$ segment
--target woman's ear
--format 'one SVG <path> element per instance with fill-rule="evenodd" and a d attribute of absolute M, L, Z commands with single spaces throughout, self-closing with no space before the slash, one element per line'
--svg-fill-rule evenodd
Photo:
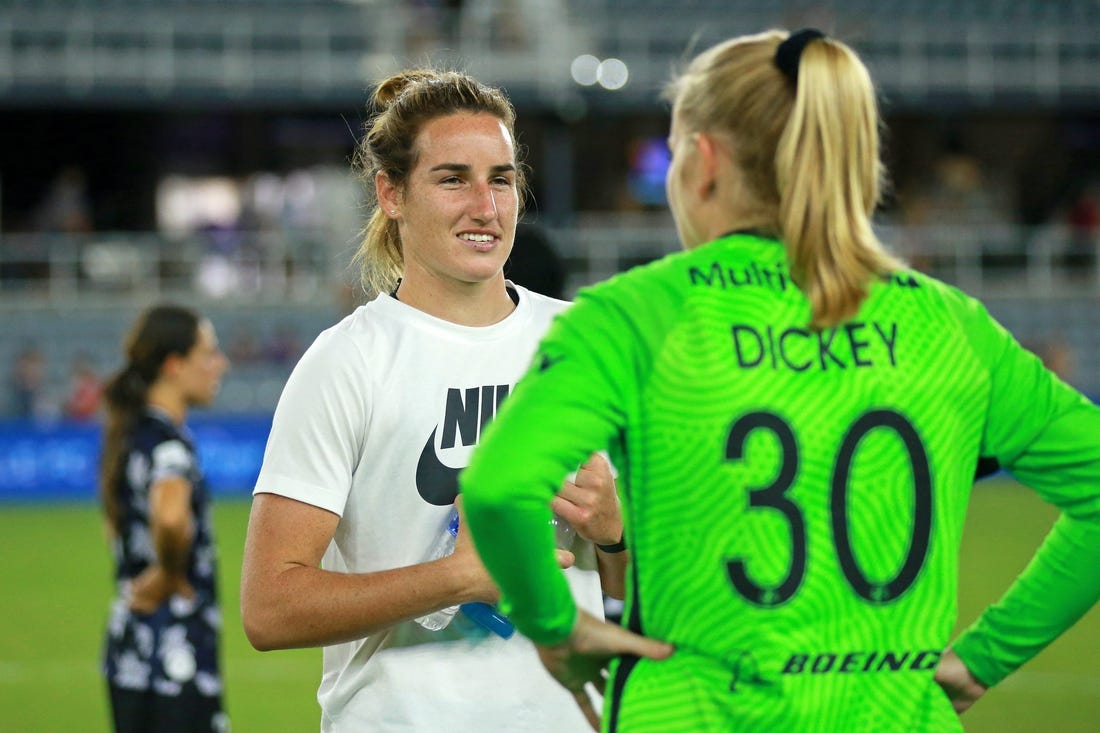
<path fill-rule="evenodd" d="M 395 186 L 390 178 L 386 173 L 379 171 L 375 176 L 375 182 L 377 199 L 382 210 L 385 214 L 391 218 L 397 218 L 400 210 L 399 207 L 401 198 L 399 189 Z"/>
<path fill-rule="evenodd" d="M 173 353 L 165 356 L 158 371 L 157 379 L 173 379 L 179 374 L 186 357 L 179 354 Z"/>
<path fill-rule="evenodd" d="M 713 195 L 717 188 L 718 162 L 719 151 L 717 142 L 709 135 L 703 132 L 694 133 L 693 141 L 699 153 L 700 159 L 700 179 L 698 183 L 697 193 L 701 200 L 707 200 Z"/>

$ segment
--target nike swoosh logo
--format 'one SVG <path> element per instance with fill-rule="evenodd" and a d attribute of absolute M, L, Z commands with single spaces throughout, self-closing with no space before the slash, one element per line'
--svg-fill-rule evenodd
<path fill-rule="evenodd" d="M 418 492 L 424 500 L 431 504 L 439 506 L 448 506 L 453 504 L 458 494 L 458 475 L 463 468 L 452 468 L 441 463 L 435 448 L 437 427 L 432 432 L 425 445 L 419 458 L 416 471 L 416 484 Z"/>

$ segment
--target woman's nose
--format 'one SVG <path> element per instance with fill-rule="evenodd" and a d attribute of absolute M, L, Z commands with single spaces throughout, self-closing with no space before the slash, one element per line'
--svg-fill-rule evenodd
<path fill-rule="evenodd" d="M 491 186 L 486 185 L 475 188 L 474 217 L 480 221 L 490 221 L 496 218 L 498 213 L 494 192 Z"/>

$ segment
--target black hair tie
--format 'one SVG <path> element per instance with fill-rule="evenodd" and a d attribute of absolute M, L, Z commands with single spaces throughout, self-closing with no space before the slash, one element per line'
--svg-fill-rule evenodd
<path fill-rule="evenodd" d="M 816 29 L 806 28 L 793 33 L 785 40 L 778 45 L 774 61 L 779 70 L 790 79 L 793 83 L 797 83 L 800 59 L 806 45 L 813 40 L 826 37 L 824 33 Z"/>

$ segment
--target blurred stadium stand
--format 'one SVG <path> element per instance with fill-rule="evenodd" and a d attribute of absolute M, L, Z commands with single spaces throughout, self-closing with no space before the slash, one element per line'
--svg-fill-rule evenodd
<path fill-rule="evenodd" d="M 687 50 L 754 29 L 813 25 L 834 30 L 861 50 L 886 95 L 910 106 L 943 97 L 1051 105 L 1090 103 L 1100 91 L 1096 29 L 1100 6 L 1095 0 L 973 0 L 801 2 L 731 2 L 720 0 L 467 0 L 461 4 L 383 0 L 6 0 L 0 7 L 0 88 L 7 99 L 79 101 L 94 97 L 155 103 L 183 98 L 219 99 L 236 104 L 277 99 L 360 102 L 365 80 L 395 71 L 399 61 L 427 52 L 449 56 L 480 77 L 505 85 L 517 101 L 556 105 L 574 104 L 577 92 L 562 61 L 584 53 L 621 58 L 631 70 L 632 85 L 602 102 L 649 107 L 656 89 Z"/>
<path fill-rule="evenodd" d="M 227 350 L 240 352 L 216 409 L 228 413 L 269 413 L 294 359 L 270 353 L 271 342 L 289 334 L 303 346 L 351 307 L 349 263 L 360 215 L 346 163 L 371 81 L 417 61 L 452 64 L 506 88 L 520 109 L 520 140 L 531 149 L 536 216 L 550 234 L 567 268 L 567 293 L 674 249 L 676 233 L 660 199 L 659 174 L 649 193 L 625 192 L 635 144 L 659 142 L 667 130 L 667 110 L 656 98 L 661 85 L 686 54 L 730 35 L 773 27 L 817 26 L 834 32 L 863 52 L 879 85 L 892 136 L 886 142 L 899 189 L 882 217 L 882 238 L 916 265 L 981 297 L 1016 335 L 1039 350 L 1068 345 L 1078 366 L 1066 378 L 1095 396 L 1100 392 L 1100 233 L 1093 216 L 1082 225 L 1066 213 L 1071 200 L 1100 175 L 1100 0 L 761 2 L 718 0 L 467 0 L 463 2 L 366 0 L 0 0 L 0 370 L 31 343 L 43 350 L 54 397 L 65 391 L 71 361 L 87 353 L 102 374 L 116 368 L 122 331 L 138 308 L 161 298 L 196 303 L 213 317 Z M 230 251 L 216 240 L 224 232 L 165 224 L 158 208 L 166 179 L 254 181 L 276 171 L 280 189 L 333 187 L 328 203 L 300 222 L 239 223 Z M 908 184 L 928 177 L 943 138 L 961 136 L 991 174 L 1031 192 L 1030 210 L 1018 191 L 974 220 L 933 213 L 920 218 L 904 209 L 917 197 Z M 73 162 L 85 166 L 97 211 L 90 226 L 78 231 L 45 230 L 33 223 L 32 209 L 58 170 Z M 615 88 L 575 81 L 570 62 L 584 54 L 623 61 L 630 81 Z"/>
<path fill-rule="evenodd" d="M 49 358 L 49 389 L 56 405 L 65 389 L 69 365 L 84 354 L 103 372 L 116 368 L 125 327 L 138 307 L 159 299 L 199 303 L 217 326 L 223 345 L 235 362 L 215 409 L 242 413 L 271 412 L 299 351 L 353 305 L 339 287 L 349 275 L 333 261 L 310 258 L 256 264 L 254 286 L 236 285 L 233 292 L 204 297 L 196 279 L 202 268 L 201 258 L 152 234 L 89 237 L 82 248 L 80 238 L 55 234 L 45 280 L 0 282 L 0 309 L 5 327 L 0 343 L 0 364 L 12 364 L 23 346 L 36 343 Z M 942 241 L 926 236 L 917 248 L 906 248 L 924 229 L 883 227 L 882 237 L 904 256 L 935 263 L 925 268 L 981 297 L 990 309 L 1021 341 L 1038 351 L 1062 343 L 1071 346 L 1079 368 L 1065 377 L 1092 395 L 1100 394 L 1100 351 L 1100 275 L 1095 267 L 1086 272 L 1061 266 L 1058 250 L 1040 250 L 1011 270 L 956 243 L 980 237 L 988 232 L 937 232 Z M 548 228 L 568 274 L 567 293 L 659 256 L 674 249 L 677 235 L 667 214 L 581 215 L 573 226 Z M 109 276 L 88 274 L 88 253 L 118 259 L 112 265 L 99 265 Z M 97 250 L 99 242 L 120 242 L 109 256 Z M 292 339 L 279 354 L 272 351 L 280 335 Z M 140 242 L 142 236 L 156 241 Z"/>

